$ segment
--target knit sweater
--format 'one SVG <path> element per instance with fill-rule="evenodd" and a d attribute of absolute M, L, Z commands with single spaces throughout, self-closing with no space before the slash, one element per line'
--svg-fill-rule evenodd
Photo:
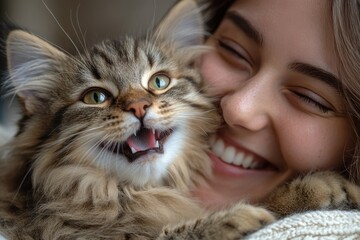
<path fill-rule="evenodd" d="M 331 211 L 315 211 L 298 214 L 293 215 L 280 220 L 248 236 L 246 240 L 302 240 L 338 240 L 342 239 L 351 240 L 360 239 L 360 211 L 346 211 L 335 210 Z"/>
<path fill-rule="evenodd" d="M 360 211 L 346 211 L 335 210 L 331 211 L 316 211 L 293 215 L 280 220 L 248 236 L 245 240 L 322 240 L 360 240 Z M 0 236 L 0 240 L 6 240 Z"/>

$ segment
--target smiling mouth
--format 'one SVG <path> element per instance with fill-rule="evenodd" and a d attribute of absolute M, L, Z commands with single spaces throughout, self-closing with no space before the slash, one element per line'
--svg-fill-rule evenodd
<path fill-rule="evenodd" d="M 226 144 L 221 138 L 217 138 L 213 135 L 210 143 L 212 152 L 222 161 L 227 164 L 228 164 L 245 169 L 251 170 L 255 170 L 274 169 L 274 167 L 268 162 L 260 159 L 247 151 L 243 151 L 232 146 Z"/>
<path fill-rule="evenodd" d="M 156 153 L 163 154 L 164 152 L 163 145 L 167 138 L 174 131 L 171 129 L 164 131 L 160 132 L 156 130 L 146 128 L 142 128 L 132 135 L 124 142 L 101 142 L 100 147 L 105 149 L 115 154 L 121 154 L 125 156 L 131 164 L 133 162 L 140 157 L 152 153 Z"/>

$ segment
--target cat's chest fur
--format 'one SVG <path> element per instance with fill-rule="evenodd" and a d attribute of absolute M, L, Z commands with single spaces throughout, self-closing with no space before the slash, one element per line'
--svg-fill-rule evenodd
<path fill-rule="evenodd" d="M 117 40 L 107 40 L 98 44 L 81 56 L 70 56 L 30 33 L 19 30 L 11 32 L 7 40 L 7 52 L 9 64 L 9 80 L 23 105 L 23 117 L 17 137 L 1 150 L 2 162 L 7 170 L 3 172 L 1 178 L 16 184 L 6 186 L 6 193 L 1 201 L 5 205 L 5 216 L 14 215 L 18 222 L 9 221 L 5 226 L 16 225 L 18 231 L 33 237 L 54 239 L 62 235 L 74 237 L 90 234 L 95 228 L 102 237 L 111 237 L 137 233 L 144 236 L 155 236 L 163 225 L 196 216 L 202 210 L 185 196 L 198 179 L 211 173 L 209 163 L 206 159 L 206 140 L 211 132 L 215 131 L 220 120 L 212 100 L 206 92 L 195 64 L 196 58 L 204 51 L 202 21 L 193 4 L 185 3 L 179 10 L 165 18 L 156 30 L 144 38 L 123 37 Z"/>

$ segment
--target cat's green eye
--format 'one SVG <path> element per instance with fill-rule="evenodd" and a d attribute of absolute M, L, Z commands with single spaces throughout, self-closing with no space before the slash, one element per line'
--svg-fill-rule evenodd
<path fill-rule="evenodd" d="M 102 104 L 106 102 L 109 98 L 107 94 L 103 91 L 99 90 L 92 90 L 88 92 L 87 92 L 84 97 L 83 100 L 84 103 L 89 104 Z"/>
<path fill-rule="evenodd" d="M 169 77 L 163 74 L 159 74 L 152 76 L 148 84 L 148 87 L 153 90 L 157 91 L 166 89 L 169 85 L 171 80 L 170 79 Z"/>

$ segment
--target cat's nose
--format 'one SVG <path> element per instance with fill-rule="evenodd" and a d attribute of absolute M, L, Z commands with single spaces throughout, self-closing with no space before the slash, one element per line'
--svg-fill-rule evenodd
<path fill-rule="evenodd" d="M 126 107 L 126 111 L 131 111 L 138 119 L 142 119 L 145 116 L 147 108 L 152 104 L 147 100 L 145 99 L 142 99 L 128 103 Z"/>

